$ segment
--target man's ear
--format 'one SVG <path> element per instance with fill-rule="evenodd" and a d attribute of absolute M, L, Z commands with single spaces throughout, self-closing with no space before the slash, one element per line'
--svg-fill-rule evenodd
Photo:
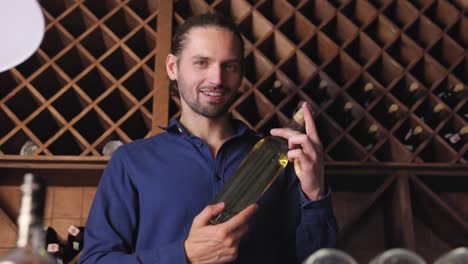
<path fill-rule="evenodd" d="M 170 80 L 176 80 L 178 72 L 177 71 L 177 57 L 173 54 L 169 53 L 166 59 L 166 70 Z"/>

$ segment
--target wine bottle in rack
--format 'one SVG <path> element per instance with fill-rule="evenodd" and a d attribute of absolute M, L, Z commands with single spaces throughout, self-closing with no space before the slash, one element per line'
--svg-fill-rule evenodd
<path fill-rule="evenodd" d="M 462 148 L 468 141 L 468 125 L 464 126 L 456 132 L 446 132 L 443 136 L 446 141 L 451 144 L 452 147 L 458 150 Z"/>
<path fill-rule="evenodd" d="M 111 140 L 107 142 L 102 149 L 102 155 L 107 156 L 112 156 L 113 152 L 119 147 L 123 145 L 123 142 L 119 140 Z"/>
<path fill-rule="evenodd" d="M 414 82 L 412 83 L 411 83 L 408 89 L 408 93 L 406 98 L 404 99 L 407 106 L 410 107 L 416 102 L 419 97 L 420 91 L 421 91 L 421 87 L 419 83 L 415 82 Z"/>
<path fill-rule="evenodd" d="M 283 85 L 281 81 L 280 80 L 276 80 L 273 85 L 268 91 L 268 94 L 270 101 L 276 105 L 281 102 L 284 97 L 284 95 L 282 91 L 281 90 Z"/>
<path fill-rule="evenodd" d="M 430 112 L 425 113 L 424 112 L 422 117 L 419 118 L 431 127 L 436 127 L 439 122 L 441 121 L 443 112 L 445 111 L 445 107 L 444 104 L 440 103 L 437 103 L 432 109 Z"/>
<path fill-rule="evenodd" d="M 458 83 L 451 89 L 447 88 L 447 90 L 441 91 L 437 96 L 444 101 L 451 107 L 455 107 L 459 100 L 461 100 L 463 96 L 465 88 L 463 84 L 459 83 Z"/>
<path fill-rule="evenodd" d="M 20 151 L 20 155 L 23 156 L 30 156 L 34 154 L 34 153 L 38 148 L 38 147 L 33 141 L 29 140 L 27 140 L 22 146 Z"/>
<path fill-rule="evenodd" d="M 83 247 L 84 227 L 80 226 L 81 227 L 77 227 L 73 225 L 70 225 L 68 229 L 67 243 L 64 250 L 64 261 L 68 263 L 69 262 L 77 256 L 81 251 Z"/>
<path fill-rule="evenodd" d="M 369 82 L 367 83 L 366 83 L 361 92 L 358 101 L 366 108 L 367 108 L 374 98 L 374 92 L 375 88 L 373 84 Z"/>
<path fill-rule="evenodd" d="M 382 120 L 388 129 L 392 128 L 396 123 L 398 120 L 398 114 L 399 106 L 396 104 L 392 103 L 388 108 L 386 113 L 386 117 Z"/>
<path fill-rule="evenodd" d="M 378 125 L 374 124 L 373 124 L 371 125 L 370 125 L 367 131 L 367 133 L 363 138 L 364 144 L 364 148 L 368 151 L 369 151 L 374 147 L 378 140 L 378 133 L 379 129 Z"/>
<path fill-rule="evenodd" d="M 253 148 L 212 202 L 213 204 L 221 202 L 225 202 L 225 209 L 218 215 L 212 218 L 210 222 L 214 224 L 225 222 L 251 204 L 255 203 L 275 180 L 281 171 L 285 168 L 288 163 L 288 159 L 287 155 L 288 149 L 288 141 L 284 138 L 272 136 L 267 136 L 255 144 Z M 303 130 L 304 122 L 303 110 L 301 106 L 286 127 L 296 130 Z"/>
<path fill-rule="evenodd" d="M 58 263 L 51 255 L 47 253 L 45 246 L 45 233 L 43 227 L 43 219 L 45 203 L 45 185 L 42 179 L 39 177 L 28 172 L 24 177 L 24 181 L 21 187 L 21 193 L 22 191 L 20 210 L 17 222 L 18 222 L 18 233 L 17 246 L 11 253 L 0 259 L 0 264 L 23 264 L 30 263 L 39 264 Z"/>
<path fill-rule="evenodd" d="M 414 151 L 417 147 L 419 144 L 421 140 L 421 135 L 423 131 L 423 129 L 422 127 L 418 125 L 413 128 L 412 127 L 408 130 L 403 139 L 403 143 L 406 148 L 411 151 Z"/>
<path fill-rule="evenodd" d="M 352 122 L 353 118 L 352 114 L 353 104 L 353 103 L 349 101 L 345 103 L 343 109 L 342 124 L 344 129 L 346 127 Z"/>
<path fill-rule="evenodd" d="M 326 102 L 330 100 L 330 96 L 328 93 L 328 82 L 324 80 L 321 80 L 317 88 L 315 98 L 311 98 L 315 101 L 320 105 L 322 105 L 326 103 Z"/>

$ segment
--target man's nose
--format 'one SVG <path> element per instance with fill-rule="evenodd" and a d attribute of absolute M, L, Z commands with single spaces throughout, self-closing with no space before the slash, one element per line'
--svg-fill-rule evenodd
<path fill-rule="evenodd" d="M 209 73 L 209 83 L 213 85 L 221 85 L 222 83 L 223 77 L 223 73 L 222 66 L 220 65 L 213 65 Z"/>

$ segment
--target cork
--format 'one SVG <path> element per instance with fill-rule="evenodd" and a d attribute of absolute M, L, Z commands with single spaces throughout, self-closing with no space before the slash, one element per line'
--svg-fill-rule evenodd
<path fill-rule="evenodd" d="M 276 80 L 273 85 L 273 88 L 278 89 L 280 89 L 282 86 L 282 82 L 278 80 Z"/>
<path fill-rule="evenodd" d="M 394 104 L 391 104 L 388 110 L 389 113 L 393 113 L 397 112 L 399 108 L 398 105 Z"/>
<path fill-rule="evenodd" d="M 373 124 L 369 127 L 368 132 L 369 134 L 373 134 L 376 133 L 379 129 L 379 127 L 375 124 Z"/>
<path fill-rule="evenodd" d="M 321 80 L 319 84 L 319 89 L 323 89 L 327 88 L 328 84 L 328 82 L 324 80 Z"/>
<path fill-rule="evenodd" d="M 420 88 L 420 85 L 418 83 L 414 82 L 412 83 L 411 84 L 409 88 L 409 91 L 412 93 L 416 91 Z"/>
<path fill-rule="evenodd" d="M 365 92 L 369 92 L 373 90 L 374 89 L 374 85 L 373 84 L 369 82 L 370 83 L 366 83 L 365 87 L 364 85 L 364 90 Z"/>
<path fill-rule="evenodd" d="M 434 113 L 438 113 L 445 109 L 445 107 L 442 103 L 438 103 L 434 106 L 433 111 Z"/>
<path fill-rule="evenodd" d="M 414 136 L 421 134 L 423 130 L 421 126 L 416 126 L 413 131 L 413 135 L 416 135 Z"/>
<path fill-rule="evenodd" d="M 468 135 L 468 126 L 463 126 L 459 131 L 459 135 L 462 136 Z"/>
<path fill-rule="evenodd" d="M 464 89 L 464 85 L 460 83 L 459 83 L 455 85 L 454 90 L 455 93 L 459 93 L 463 91 Z"/>
<path fill-rule="evenodd" d="M 350 102 L 346 102 L 344 106 L 344 110 L 346 111 L 350 111 L 353 107 L 353 104 Z"/>

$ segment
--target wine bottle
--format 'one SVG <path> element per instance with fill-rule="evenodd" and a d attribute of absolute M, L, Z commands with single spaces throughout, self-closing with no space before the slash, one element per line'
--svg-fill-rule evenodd
<path fill-rule="evenodd" d="M 361 104 L 366 108 L 367 108 L 372 101 L 374 97 L 374 86 L 372 83 L 368 82 L 369 83 L 366 83 L 358 99 Z"/>
<path fill-rule="evenodd" d="M 437 103 L 430 112 L 426 113 L 423 113 L 423 116 L 419 118 L 423 121 L 430 126 L 433 127 L 437 126 L 437 125 L 440 121 L 442 118 L 442 114 L 445 109 L 445 106 L 441 103 Z"/>
<path fill-rule="evenodd" d="M 56 232 L 52 227 L 48 227 L 46 230 L 46 249 L 49 254 L 56 258 L 57 262 L 59 263 L 63 263 L 62 257 L 63 251 L 63 246 L 61 245 Z"/>
<path fill-rule="evenodd" d="M 38 148 L 38 147 L 33 141 L 29 140 L 27 140 L 22 146 L 20 151 L 20 155 L 23 156 L 29 156 L 33 155 Z"/>
<path fill-rule="evenodd" d="M 316 91 L 315 98 L 312 98 L 320 105 L 322 105 L 325 104 L 329 99 L 330 101 L 330 97 L 327 91 L 328 86 L 328 82 L 324 80 L 321 80 Z"/>
<path fill-rule="evenodd" d="M 468 124 L 467 126 L 463 126 L 458 132 L 452 133 L 454 132 L 449 132 L 445 133 L 443 137 L 457 150 L 462 148 L 468 141 Z"/>
<path fill-rule="evenodd" d="M 408 89 L 408 94 L 406 100 L 405 98 L 406 104 L 409 108 L 410 107 L 417 101 L 419 94 L 420 88 L 421 88 L 419 84 L 416 82 L 412 82 L 414 83 L 411 83 Z"/>
<path fill-rule="evenodd" d="M 461 98 L 464 90 L 465 89 L 463 84 L 459 83 L 452 88 L 453 89 L 448 89 L 441 92 L 437 95 L 439 98 L 446 102 L 449 106 L 454 107 Z"/>
<path fill-rule="evenodd" d="M 80 253 L 83 247 L 84 227 L 77 227 L 73 225 L 71 225 L 68 229 L 67 243 L 64 250 L 64 257 L 63 257 L 65 262 L 70 262 L 74 257 Z"/>
<path fill-rule="evenodd" d="M 422 127 L 418 125 L 413 128 L 410 128 L 407 132 L 403 140 L 404 145 L 408 150 L 413 151 L 416 149 L 420 142 L 420 138 L 423 131 L 423 129 Z"/>
<path fill-rule="evenodd" d="M 393 103 L 393 104 L 390 105 L 387 110 L 386 117 L 387 118 L 383 119 L 383 122 L 388 129 L 390 129 L 395 125 L 398 120 L 398 116 L 397 116 L 399 108 L 399 106 L 398 105 Z"/>
<path fill-rule="evenodd" d="M 268 91 L 270 101 L 276 105 L 281 102 L 284 97 L 284 95 L 282 91 L 281 92 L 282 86 L 283 86 L 281 81 L 277 80 L 276 80 L 271 88 Z"/>
<path fill-rule="evenodd" d="M 17 247 L 8 255 L 0 259 L 0 264 L 18 264 L 35 263 L 33 264 L 57 263 L 57 261 L 50 255 L 46 252 L 45 245 L 45 233 L 43 227 L 43 219 L 45 200 L 45 186 L 41 178 L 28 172 L 24 177 L 24 182 L 21 187 L 22 194 L 20 210 L 17 222 L 18 222 L 18 232 Z"/>
<path fill-rule="evenodd" d="M 407 249 L 401 248 L 393 248 L 387 250 L 370 260 L 369 264 L 388 264 L 392 263 L 419 264 L 425 264 L 427 263 L 421 256 L 414 252 Z"/>
<path fill-rule="evenodd" d="M 329 248 L 323 248 L 316 251 L 309 256 L 304 262 L 304 264 L 357 264 L 357 262 L 352 256 L 345 252 L 337 249 Z"/>
<path fill-rule="evenodd" d="M 119 140 L 109 140 L 104 146 L 102 150 L 102 155 L 107 156 L 112 156 L 113 152 L 118 148 L 123 145 L 123 144 L 124 143 Z"/>
<path fill-rule="evenodd" d="M 209 221 L 213 224 L 225 222 L 245 208 L 249 205 L 255 203 L 275 180 L 288 163 L 288 159 L 287 155 L 288 149 L 288 141 L 284 138 L 273 136 L 267 136 L 255 144 L 253 148 L 246 157 L 223 188 L 217 195 L 213 201 L 213 204 L 221 202 L 225 202 L 225 210 Z M 300 107 L 286 127 L 296 130 L 302 130 L 304 123 L 303 111 Z"/>
<path fill-rule="evenodd" d="M 364 137 L 363 139 L 364 141 L 364 146 L 367 151 L 369 151 L 374 147 L 378 140 L 377 133 L 378 135 L 379 127 L 375 124 L 371 124 L 373 125 L 369 126 L 367 133 Z"/>
<path fill-rule="evenodd" d="M 433 264 L 455 264 L 468 263 L 468 248 L 466 247 L 458 247 L 456 248 L 451 250 L 447 253 L 444 254 L 436 259 Z"/>
<path fill-rule="evenodd" d="M 349 101 L 344 104 L 343 110 L 342 123 L 344 129 L 346 127 L 352 122 L 353 118 L 352 114 L 353 104 Z"/>

